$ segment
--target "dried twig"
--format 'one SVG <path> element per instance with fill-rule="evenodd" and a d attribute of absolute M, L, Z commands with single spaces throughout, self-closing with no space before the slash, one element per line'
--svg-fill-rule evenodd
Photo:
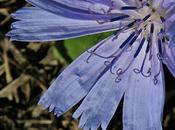
<path fill-rule="evenodd" d="M 12 81 L 13 79 L 13 78 L 10 71 L 9 62 L 7 54 L 8 43 L 7 39 L 5 39 L 3 45 L 3 56 L 4 62 L 4 66 L 6 77 L 6 82 L 8 83 Z"/>
<path fill-rule="evenodd" d="M 22 75 L 8 85 L 6 86 L 1 90 L 0 91 L 0 97 L 6 97 L 10 100 L 14 99 L 13 98 L 14 96 L 17 102 L 19 101 L 17 94 L 18 96 L 17 92 L 17 88 L 23 85 L 27 82 L 28 82 L 29 78 L 30 80 L 29 76 L 22 74 Z"/>

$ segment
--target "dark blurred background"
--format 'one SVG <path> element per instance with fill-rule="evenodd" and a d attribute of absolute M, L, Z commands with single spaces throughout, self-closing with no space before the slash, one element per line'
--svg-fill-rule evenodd
<path fill-rule="evenodd" d="M 109 35 L 110 34 L 100 34 L 93 36 L 88 36 L 71 40 L 55 42 L 45 43 L 33 43 L 15 42 L 11 43 L 5 35 L 10 29 L 10 25 L 13 21 L 10 16 L 11 13 L 20 8 L 29 5 L 23 0 L 0 0 L 0 130 L 68 130 L 78 130 L 78 123 L 76 120 L 72 119 L 71 115 L 75 108 L 68 112 L 60 118 L 56 118 L 52 113 L 48 113 L 48 111 L 43 109 L 39 106 L 37 106 L 37 102 L 42 94 L 48 87 L 51 83 L 64 68 L 73 60 L 84 51 L 91 46 L 100 40 Z M 175 80 L 169 72 L 165 66 L 164 68 L 165 72 L 166 84 L 166 102 L 164 112 L 164 120 L 163 122 L 164 130 L 175 130 Z M 122 105 L 121 103 L 108 129 L 111 130 L 122 130 Z"/>

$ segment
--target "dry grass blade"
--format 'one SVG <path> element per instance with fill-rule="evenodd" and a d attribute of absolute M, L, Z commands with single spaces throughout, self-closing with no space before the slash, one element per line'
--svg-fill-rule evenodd
<path fill-rule="evenodd" d="M 8 42 L 9 49 L 13 56 L 15 60 L 16 61 L 21 65 L 28 63 L 27 62 L 27 61 L 23 55 L 21 53 L 14 45 L 13 43 Z"/>
<path fill-rule="evenodd" d="M 0 97 L 5 97 L 9 99 L 10 100 L 14 99 L 13 98 L 14 96 L 17 102 L 19 101 L 17 91 L 18 87 L 20 87 L 25 84 L 25 83 L 29 81 L 30 77 L 29 79 L 29 76 L 25 75 L 22 75 L 15 80 L 6 86 L 1 90 L 0 91 Z"/>
<path fill-rule="evenodd" d="M 4 62 L 4 66 L 6 77 L 6 82 L 8 83 L 12 81 L 13 79 L 13 78 L 10 71 L 9 60 L 7 54 L 8 47 L 8 43 L 7 39 L 5 39 L 3 45 L 2 44 L 3 48 L 3 56 Z"/>
<path fill-rule="evenodd" d="M 0 14 L 4 15 L 5 16 L 5 20 L 4 18 L 1 22 L 0 20 L 0 25 L 3 25 L 10 20 L 9 11 L 9 9 L 3 8 L 4 9 L 0 9 Z"/>
<path fill-rule="evenodd" d="M 17 120 L 18 123 L 22 123 L 23 124 L 24 122 L 25 127 L 28 127 L 34 125 L 51 125 L 53 121 L 51 120 Z"/>
<path fill-rule="evenodd" d="M 0 77 L 4 72 L 4 65 L 1 65 L 0 68 Z"/>

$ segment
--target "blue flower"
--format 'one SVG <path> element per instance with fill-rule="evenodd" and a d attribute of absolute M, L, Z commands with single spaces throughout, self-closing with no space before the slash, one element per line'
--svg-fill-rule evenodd
<path fill-rule="evenodd" d="M 81 104 L 72 116 L 75 118 L 80 118 L 80 128 L 95 130 L 100 126 L 104 130 L 106 129 L 115 112 L 120 101 L 124 96 L 123 111 L 123 130 L 162 130 L 161 122 L 164 103 L 164 77 L 162 63 L 166 65 L 175 77 L 175 4 L 174 0 L 97 0 L 27 0 L 34 7 L 26 7 L 11 15 L 17 22 L 12 23 L 12 29 L 8 34 L 12 40 L 23 41 L 45 41 L 62 40 L 92 34 L 110 31 L 114 31 L 113 35 L 105 39 L 84 53 L 72 63 L 62 72 L 39 101 L 39 104 L 50 110 L 48 111 L 54 111 L 55 115 L 59 116 L 63 114 L 83 99 Z"/>

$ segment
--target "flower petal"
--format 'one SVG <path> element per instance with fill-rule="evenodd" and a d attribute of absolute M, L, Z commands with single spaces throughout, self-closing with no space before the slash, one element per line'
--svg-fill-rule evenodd
<path fill-rule="evenodd" d="M 122 83 L 117 84 L 115 81 L 116 77 L 116 75 L 110 74 L 112 73 L 108 70 L 104 75 L 104 76 L 99 79 L 99 80 L 91 90 L 87 96 L 85 98 L 80 106 L 74 114 L 73 116 L 76 118 L 77 118 L 81 115 L 79 128 L 80 127 L 86 128 L 90 129 L 97 130 L 100 125 L 101 125 L 102 129 L 105 130 L 106 130 L 107 127 L 114 114 L 119 103 L 125 91 L 126 87 L 127 86 Z M 126 81 L 122 81 L 125 82 L 126 84 Z"/>
<path fill-rule="evenodd" d="M 89 63 L 87 63 L 87 60 L 90 54 L 86 52 L 83 54 L 68 67 L 67 68 L 67 69 L 63 71 L 49 88 L 48 90 L 39 101 L 39 104 L 44 106 L 46 108 L 50 107 L 50 111 L 54 110 L 55 114 L 59 116 L 68 110 L 81 100 L 82 98 L 88 94 L 88 93 L 92 88 L 95 82 L 96 82 L 100 79 L 104 72 L 103 71 L 106 67 L 105 63 L 104 65 L 106 59 L 102 58 L 99 57 L 94 55 L 89 59 Z M 90 49 L 93 49 L 97 47 L 97 46 L 101 45 L 99 51 L 97 52 L 101 55 L 105 55 L 109 54 L 110 51 L 114 52 L 119 45 L 116 44 L 116 41 L 112 41 L 115 36 L 111 36 L 98 44 L 94 47 Z M 123 34 L 122 37 L 118 37 L 121 41 L 125 39 L 124 37 L 127 34 Z"/>
<path fill-rule="evenodd" d="M 150 83 L 150 80 L 146 80 L 138 77 L 136 78 L 131 82 L 130 81 L 130 85 L 125 94 L 124 105 L 124 116 L 123 118 L 124 122 L 123 126 L 124 126 L 123 130 L 162 130 L 161 121 L 162 123 L 162 113 L 163 109 L 164 93 L 164 87 L 163 83 L 160 83 L 160 85 L 154 86 L 153 82 Z M 135 80 L 138 80 L 138 82 L 135 82 Z"/>
<path fill-rule="evenodd" d="M 7 34 L 7 35 L 11 37 L 11 40 L 26 41 L 46 41 L 61 40 L 71 38 L 78 37 L 91 34 L 98 33 L 115 30 L 121 25 L 119 21 L 104 23 L 105 24 L 100 24 L 95 21 L 89 20 L 76 20 L 69 18 L 67 18 L 60 16 L 54 14 L 40 9 L 35 7 L 28 7 L 23 9 L 16 12 L 13 16 L 15 19 L 22 20 L 16 22 L 12 24 L 12 29 L 14 29 Z"/>
<path fill-rule="evenodd" d="M 173 15 L 168 19 L 167 26 L 167 32 L 169 36 L 169 41 L 170 39 L 169 43 L 170 48 L 171 47 L 175 47 L 175 15 Z"/>
<path fill-rule="evenodd" d="M 56 12 L 57 11 L 56 7 L 58 8 L 62 7 L 60 8 L 65 8 L 73 10 L 79 12 L 83 11 L 87 11 L 91 8 L 95 6 L 94 5 L 98 4 L 99 8 L 96 8 L 97 13 L 102 8 L 105 6 L 110 6 L 111 4 L 111 0 L 102 0 L 104 1 L 98 0 L 92 0 L 94 1 L 88 0 L 83 1 L 85 0 L 40 0 L 36 1 L 32 0 L 26 0 L 30 3 L 35 6 L 43 8 L 43 9 L 47 9 L 46 6 L 48 3 L 48 6 L 54 8 Z M 50 8 L 49 10 L 51 10 Z"/>
<path fill-rule="evenodd" d="M 129 5 L 136 6 L 137 5 L 136 0 L 121 0 L 123 1 Z"/>
<path fill-rule="evenodd" d="M 89 17 L 92 18 L 92 11 L 94 16 L 95 14 L 95 18 L 101 17 L 101 15 L 104 17 L 108 17 L 115 16 L 115 14 L 119 14 L 117 13 L 133 16 L 138 17 L 141 15 L 135 11 L 122 11 L 120 10 L 122 6 L 126 6 L 128 4 L 120 0 L 121 1 L 112 0 L 98 1 L 100 0 L 93 1 L 93 2 L 89 0 L 88 1 L 78 0 L 73 0 L 75 1 L 69 0 L 30 0 L 26 0 L 30 3 L 35 6 L 43 9 L 56 14 L 61 15 L 65 17 L 75 18 L 77 19 L 88 18 L 89 20 Z M 111 12 L 113 12 L 112 10 L 118 11 L 114 13 Z M 115 7 L 115 9 L 111 9 L 114 7 Z"/>
<path fill-rule="evenodd" d="M 101 16 L 105 17 L 103 11 L 106 10 L 106 12 L 109 8 L 109 4 L 112 2 L 106 1 L 100 2 L 97 0 L 98 1 L 89 2 L 91 1 L 73 0 L 36 0 L 26 0 L 30 3 L 35 6 L 45 10 L 53 13 L 57 15 L 61 15 L 65 17 L 67 17 L 79 19 L 86 19 L 93 18 L 92 11 L 95 16 L 97 16 L 94 18 L 103 17 Z"/>
<path fill-rule="evenodd" d="M 175 3 L 175 1 L 173 0 L 164 1 L 166 0 L 163 1 L 163 6 L 166 7 L 167 7 Z"/>
<path fill-rule="evenodd" d="M 114 63 L 113 67 L 109 69 L 110 68 L 105 68 L 105 72 L 103 75 L 94 85 L 94 86 L 85 98 L 78 109 L 76 110 L 74 114 L 74 118 L 79 118 L 81 115 L 80 122 L 80 127 L 82 127 L 85 129 L 91 129 L 96 130 L 101 124 L 102 130 L 107 130 L 106 129 L 116 110 L 119 103 L 127 88 L 129 87 L 131 78 L 133 75 L 137 75 L 133 72 L 134 67 L 139 63 L 132 60 L 134 60 L 134 56 L 137 49 L 140 44 L 139 40 L 134 43 L 133 44 L 131 50 L 125 50 L 117 59 Z M 124 73 L 120 76 L 121 80 L 119 83 L 117 80 L 117 75 L 114 73 L 119 71 L 118 70 L 122 70 Z M 121 43 L 124 41 L 120 39 L 115 39 L 117 43 Z M 125 38 L 129 35 L 126 33 L 121 37 Z M 130 62 L 134 64 L 134 66 L 130 66 Z M 129 68 L 128 67 L 130 68 L 125 72 L 125 68 Z M 135 82 L 137 80 L 133 79 L 134 83 Z"/>
<path fill-rule="evenodd" d="M 162 117 L 164 102 L 164 83 L 163 70 L 162 65 L 157 56 L 157 52 L 156 48 L 155 49 L 156 43 L 152 50 L 156 50 L 154 53 L 153 51 L 153 56 L 151 60 L 149 58 L 146 58 L 145 64 L 144 68 L 151 68 L 151 75 L 147 77 L 142 76 L 138 74 L 132 76 L 132 77 L 128 83 L 128 87 L 125 94 L 124 98 L 123 123 L 123 130 L 162 130 L 161 121 L 162 123 Z M 138 68 L 137 66 L 141 66 L 142 62 L 144 58 L 144 52 L 141 52 L 139 56 L 137 58 L 135 62 L 135 67 Z M 161 66 L 159 75 L 157 76 L 157 80 L 156 84 L 153 80 L 157 71 L 157 68 L 159 68 L 159 64 Z M 156 71 L 155 68 L 155 67 L 152 66 L 156 66 Z M 147 48 L 143 49 L 144 50 Z"/>
<path fill-rule="evenodd" d="M 165 57 L 164 62 L 173 76 L 175 77 L 175 47 L 170 47 L 167 45 L 165 45 L 166 53 Z"/>

